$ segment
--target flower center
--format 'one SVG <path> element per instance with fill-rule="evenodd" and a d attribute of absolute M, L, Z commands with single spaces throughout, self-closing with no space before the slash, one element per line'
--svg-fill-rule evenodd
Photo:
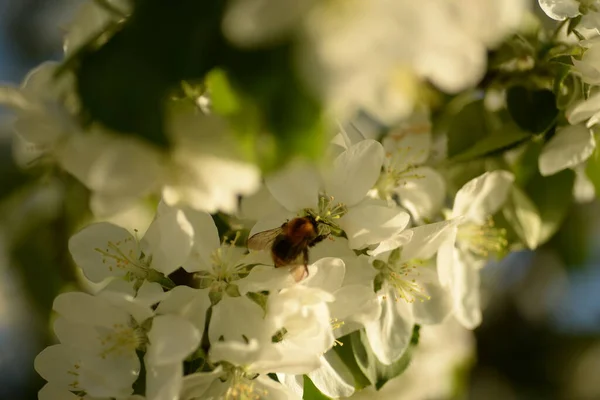
<path fill-rule="evenodd" d="M 134 351 L 144 344 L 146 340 L 145 332 L 139 327 L 127 324 L 115 324 L 97 337 L 103 349 L 101 350 L 100 357 L 104 359 L 109 355 L 125 355 Z"/>
<path fill-rule="evenodd" d="M 196 273 L 196 277 L 199 281 L 199 288 L 210 288 L 214 293 L 227 291 L 227 288 L 236 285 L 231 285 L 231 283 L 244 277 L 248 274 L 248 266 L 240 261 L 243 257 L 246 250 L 235 245 L 240 236 L 238 231 L 235 236 L 231 241 L 226 241 L 210 255 L 211 267 L 211 271 L 203 271 Z"/>
<path fill-rule="evenodd" d="M 499 256 L 507 249 L 506 230 L 495 227 L 491 216 L 484 225 L 472 223 L 463 224 L 458 227 L 457 242 L 458 247 L 480 257 L 487 258 L 491 255 Z"/>
<path fill-rule="evenodd" d="M 98 247 L 93 249 L 100 254 L 102 258 L 102 264 L 106 266 L 110 272 L 117 270 L 122 270 L 135 279 L 146 279 L 150 268 L 151 257 L 146 258 L 144 254 L 139 251 L 139 240 L 137 239 L 137 230 L 135 230 L 136 237 L 128 237 L 124 239 L 116 241 L 107 241 L 106 245 L 102 248 Z M 129 248 L 126 250 L 123 248 Z"/>
<path fill-rule="evenodd" d="M 318 210 L 310 209 L 304 209 L 304 215 L 309 215 L 315 218 L 316 222 L 320 222 L 319 227 L 319 235 L 327 235 L 331 233 L 336 234 L 340 234 L 342 230 L 339 226 L 339 219 L 345 215 L 348 211 L 346 205 L 336 201 L 333 196 L 329 196 L 323 193 L 319 195 Z"/>
<path fill-rule="evenodd" d="M 422 302 L 431 299 L 420 282 L 420 274 L 419 269 L 424 263 L 420 260 L 412 260 L 408 262 L 400 262 L 399 257 L 400 251 L 397 249 L 391 253 L 387 263 L 380 260 L 374 263 L 374 267 L 380 270 L 380 276 L 391 285 L 395 288 L 395 301 L 401 299 L 409 303 L 413 303 L 417 300 Z"/>
<path fill-rule="evenodd" d="M 256 400 L 265 399 L 268 394 L 266 390 L 257 388 L 253 379 L 249 378 L 247 373 L 240 368 L 235 368 L 232 373 L 232 381 L 230 386 L 227 390 L 224 397 L 225 400 Z"/>
<path fill-rule="evenodd" d="M 395 190 L 401 186 L 407 185 L 410 180 L 419 179 L 423 179 L 424 176 L 414 172 L 415 166 L 409 165 L 405 165 L 400 169 L 396 169 L 396 166 L 392 162 L 382 173 L 375 184 L 374 189 L 380 199 L 393 199 L 395 192 Z"/>

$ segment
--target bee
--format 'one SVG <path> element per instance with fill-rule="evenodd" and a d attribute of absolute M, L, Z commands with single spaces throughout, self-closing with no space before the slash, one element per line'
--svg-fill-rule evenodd
<path fill-rule="evenodd" d="M 248 240 L 248 248 L 254 250 L 264 250 L 270 248 L 271 254 L 275 267 L 281 267 L 291 265 L 297 265 L 301 256 L 304 269 L 304 276 L 308 276 L 308 270 L 309 254 L 308 249 L 327 238 L 330 234 L 319 234 L 319 223 L 314 217 L 309 215 L 309 216 L 295 218 L 284 223 L 280 227 L 254 234 Z M 297 282 L 301 280 L 303 276 L 297 276 L 292 272 Z"/>

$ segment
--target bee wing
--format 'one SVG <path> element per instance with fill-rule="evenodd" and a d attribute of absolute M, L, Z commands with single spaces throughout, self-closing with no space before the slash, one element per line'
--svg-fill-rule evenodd
<path fill-rule="evenodd" d="M 247 244 L 248 249 L 255 250 L 262 250 L 269 249 L 272 245 L 277 236 L 282 233 L 282 228 L 278 227 L 270 230 L 259 232 L 253 235 L 248 239 Z"/>

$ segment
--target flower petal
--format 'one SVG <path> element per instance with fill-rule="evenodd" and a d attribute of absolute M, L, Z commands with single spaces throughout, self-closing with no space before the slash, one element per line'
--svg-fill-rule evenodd
<path fill-rule="evenodd" d="M 73 388 L 77 390 L 81 390 L 77 383 L 77 378 L 70 372 L 79 361 L 77 355 L 70 346 L 62 344 L 58 344 L 47 347 L 38 354 L 34 361 L 34 368 L 36 372 L 53 386 L 65 390 L 69 388 Z"/>
<path fill-rule="evenodd" d="M 266 328 L 263 319 L 263 311 L 259 305 L 245 297 L 234 297 L 224 296 L 221 301 L 212 308 L 212 314 L 208 332 L 210 342 L 213 346 L 221 337 L 227 341 L 237 341 L 244 342 L 248 339 L 261 337 L 274 334 L 276 332 L 263 332 Z"/>
<path fill-rule="evenodd" d="M 600 93 L 596 93 L 587 99 L 579 101 L 574 104 L 566 111 L 566 115 L 568 120 L 571 125 L 576 125 L 586 121 L 591 118 L 595 115 L 600 111 Z"/>
<path fill-rule="evenodd" d="M 137 261 L 139 255 L 136 239 L 125 229 L 110 223 L 102 222 L 88 226 L 71 237 L 68 244 L 69 250 L 75 262 L 83 271 L 86 277 L 92 281 L 98 283 L 111 276 L 124 276 L 128 271 L 128 266 Z"/>
<path fill-rule="evenodd" d="M 413 259 L 417 259 L 426 260 L 433 257 L 443 243 L 452 238 L 455 233 L 456 227 L 460 222 L 462 218 L 455 218 L 450 220 L 419 226 L 411 229 L 406 232 L 413 232 L 410 241 L 403 246 L 401 256 L 402 260 L 407 261 Z"/>
<path fill-rule="evenodd" d="M 80 292 L 69 292 L 58 295 L 53 304 L 53 310 L 70 321 L 93 326 L 100 326 L 110 328 L 115 324 L 121 324 L 125 326 L 129 325 L 129 315 L 125 312 L 111 305 L 104 299 Z"/>
<path fill-rule="evenodd" d="M 473 179 L 468 182 L 457 192 L 452 213 L 452 218 L 463 216 L 468 220 L 480 224 L 485 223 L 488 216 L 494 214 L 502 205 L 505 201 L 514 178 L 513 174 L 507 171 L 497 170 L 491 172 L 487 172 L 478 177 Z"/>
<path fill-rule="evenodd" d="M 329 306 L 332 319 L 344 323 L 339 329 L 343 329 L 346 322 L 353 321 L 358 322 L 364 325 L 380 317 L 381 311 L 381 305 L 371 287 L 363 285 L 348 285 L 341 288 L 334 293 L 336 300 Z M 336 330 L 336 337 L 340 336 Z"/>
<path fill-rule="evenodd" d="M 148 334 L 149 346 L 146 355 L 146 361 L 149 365 L 156 366 L 163 366 L 169 364 L 181 364 L 186 357 L 196 350 L 200 343 L 201 333 L 198 329 L 187 320 L 181 317 L 173 315 L 160 315 L 153 319 L 152 327 Z"/>
<path fill-rule="evenodd" d="M 552 19 L 561 21 L 568 18 L 572 18 L 576 17 L 580 15 L 579 8 L 580 5 L 578 1 L 574 0 L 538 0 L 540 6 L 543 11 Z"/>
<path fill-rule="evenodd" d="M 190 223 L 193 230 L 193 246 L 191 250 L 189 259 L 183 263 L 183 268 L 188 272 L 196 272 L 202 270 L 209 270 L 212 264 L 211 257 L 215 251 L 219 248 L 221 244 L 217 228 L 212 217 L 206 212 L 186 208 L 184 211 L 185 216 Z"/>
<path fill-rule="evenodd" d="M 302 282 L 305 286 L 318 288 L 326 291 L 332 293 L 341 287 L 345 273 L 345 264 L 341 259 L 332 257 L 322 258 L 311 265 L 310 275 Z"/>
<path fill-rule="evenodd" d="M 161 365 L 154 365 L 151 363 L 147 363 L 146 380 L 146 390 L 145 392 L 147 400 L 178 400 L 180 396 L 180 392 L 183 381 L 183 365 L 181 361 L 176 363 Z"/>
<path fill-rule="evenodd" d="M 385 295 L 380 297 L 380 303 L 382 307 L 381 315 L 379 319 L 365 325 L 366 331 L 370 346 L 378 359 L 384 364 L 388 365 L 394 362 L 400 358 L 408 347 L 412 334 L 414 323 L 411 306 L 403 300 L 395 300 L 394 289 L 390 287 L 385 291 Z"/>
<path fill-rule="evenodd" d="M 51 383 L 47 383 L 38 393 L 38 400 L 79 400 L 82 398 L 74 394 L 68 390 L 64 387 Z"/>
<path fill-rule="evenodd" d="M 430 167 L 418 167 L 411 170 L 410 174 L 417 177 L 405 180 L 396 190 L 402 204 L 416 219 L 431 218 L 441 210 L 446 194 L 446 188 L 445 181 L 439 173 Z"/>
<path fill-rule="evenodd" d="M 454 269 L 455 251 L 455 245 L 457 233 L 457 228 L 453 228 L 448 238 L 440 247 L 437 254 L 437 267 L 440 284 L 444 287 L 449 287 L 452 281 L 452 277 Z"/>
<path fill-rule="evenodd" d="M 454 261 L 454 272 L 452 282 L 450 289 L 454 300 L 454 310 L 456 319 L 467 329 L 473 329 L 481 323 L 480 288 L 480 282 L 479 269 L 469 263 L 469 259 L 467 254 L 461 254 L 457 256 Z"/>
<path fill-rule="evenodd" d="M 318 201 L 318 194 L 321 184 L 320 176 L 314 167 L 310 165 L 302 163 L 295 163 L 282 170 L 265 178 L 265 184 L 270 192 L 276 200 L 288 210 L 292 212 L 297 212 L 305 208 L 316 208 Z"/>
<path fill-rule="evenodd" d="M 188 320 L 197 328 L 199 332 L 203 332 L 205 327 L 206 313 L 211 304 L 208 295 L 209 289 L 196 289 L 185 286 L 177 286 L 169 291 L 165 299 L 161 301 L 156 310 L 156 313 L 161 315 L 168 314 L 180 315 Z"/>
<path fill-rule="evenodd" d="M 241 279 L 236 281 L 240 294 L 244 295 L 249 292 L 274 291 L 289 287 L 297 283 L 296 281 L 290 272 L 290 268 L 285 267 L 281 268 L 274 268 L 273 266 L 259 265 L 253 268 L 247 277 Z"/>
<path fill-rule="evenodd" d="M 154 269 L 167 275 L 174 271 L 187 260 L 193 244 L 194 231 L 190 223 L 181 210 L 174 209 L 173 211 L 158 216 L 148 229 L 141 243 L 143 250 L 147 257 L 151 257 L 151 267 Z"/>
<path fill-rule="evenodd" d="M 326 179 L 326 190 L 327 194 L 334 197 L 335 201 L 345 204 L 347 206 L 353 206 L 362 200 L 370 189 L 374 186 L 380 174 L 384 158 L 384 151 L 382 145 L 378 142 L 373 140 L 367 139 L 353 145 L 336 158 L 333 169 Z"/>
<path fill-rule="evenodd" d="M 203 396 L 215 379 L 218 379 L 223 372 L 222 367 L 219 365 L 216 369 L 210 372 L 199 372 L 188 375 L 183 378 L 183 383 L 181 393 L 181 399 L 185 400 L 197 398 L 203 398 Z"/>
<path fill-rule="evenodd" d="M 355 392 L 354 383 L 354 379 L 351 372 L 335 351 L 329 351 L 321 357 L 322 364 L 320 368 L 309 373 L 308 376 L 321 393 L 331 398 L 349 397 Z"/>
<path fill-rule="evenodd" d="M 564 169 L 574 167 L 588 159 L 592 154 L 596 146 L 595 140 L 591 130 L 582 125 L 574 125 L 557 129 L 556 133 L 543 148 L 539 158 L 539 167 L 540 173 L 544 176 L 552 175 Z"/>
<path fill-rule="evenodd" d="M 380 242 L 389 238 L 403 230 L 407 225 L 410 219 L 409 214 L 399 208 L 391 208 L 383 206 L 368 204 L 361 204 L 352 208 L 339 220 L 339 224 L 346 233 L 351 248 L 356 249 L 362 248 L 368 245 Z"/>
<path fill-rule="evenodd" d="M 452 301 L 452 297 L 449 291 L 441 286 L 438 279 L 438 275 L 435 269 L 429 266 L 419 268 L 420 285 L 424 291 L 430 298 L 422 301 L 415 301 L 413 304 L 413 315 L 417 324 L 438 324 L 445 320 L 445 318 L 451 314 L 453 308 Z"/>

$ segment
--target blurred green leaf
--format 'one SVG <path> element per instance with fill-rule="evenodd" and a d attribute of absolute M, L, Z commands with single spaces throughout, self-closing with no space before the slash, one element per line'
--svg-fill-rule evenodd
<path fill-rule="evenodd" d="M 100 122 L 110 128 L 128 134 L 138 136 L 160 146 L 168 146 L 169 140 L 165 132 L 165 119 L 163 103 L 169 91 L 182 80 L 202 80 L 206 73 L 217 64 L 220 49 L 224 41 L 220 31 L 220 23 L 225 1 L 219 0 L 205 2 L 194 0 L 180 0 L 165 7 L 161 1 L 136 1 L 133 13 L 129 19 L 104 45 L 97 49 L 88 49 L 79 56 L 77 75 L 77 88 L 87 118 Z"/>
<path fill-rule="evenodd" d="M 589 254 L 592 248 L 590 244 L 596 220 L 590 213 L 594 214 L 593 205 L 586 205 L 578 204 L 571 207 L 560 229 L 548 244 L 552 249 L 556 250 L 563 261 L 568 268 L 574 268 L 583 266 L 588 259 Z"/>
<path fill-rule="evenodd" d="M 540 236 L 542 222 L 536 207 L 526 194 L 517 186 L 513 185 L 510 194 L 502 211 L 505 218 L 512 227 L 520 239 L 528 248 L 533 249 L 537 247 Z"/>
<path fill-rule="evenodd" d="M 535 90 L 529 89 L 523 86 L 512 86 L 507 91 L 507 106 L 510 114 L 519 127 L 527 131 L 535 133 L 541 133 L 547 131 L 555 121 L 558 114 L 555 97 L 553 92 L 547 89 Z"/>
<path fill-rule="evenodd" d="M 371 385 L 371 383 L 367 377 L 363 374 L 355 359 L 351 336 L 353 334 L 349 334 L 338 339 L 340 345 L 335 346 L 333 349 L 352 373 L 355 381 L 355 389 L 359 390 Z"/>
<path fill-rule="evenodd" d="M 539 240 L 539 244 L 543 244 L 551 238 L 561 225 L 566 215 L 573 200 L 572 192 L 575 178 L 574 172 L 570 170 L 565 170 L 551 176 L 545 177 L 538 174 L 531 179 L 525 188 L 525 192 L 536 206 L 542 221 Z"/>
<path fill-rule="evenodd" d="M 476 143 L 487 136 L 490 132 L 486 118 L 487 111 L 484 106 L 483 100 L 477 100 L 465 105 L 451 120 L 447 130 L 448 142 L 448 157 L 451 158 L 467 150 Z"/>
<path fill-rule="evenodd" d="M 531 138 L 531 134 L 523 131 L 515 127 L 517 129 L 507 129 L 502 132 L 492 134 L 483 138 L 470 147 L 465 151 L 453 157 L 451 161 L 467 161 L 487 156 L 513 147 Z"/>
<path fill-rule="evenodd" d="M 586 174 L 589 179 L 593 183 L 596 195 L 597 198 L 600 193 L 600 148 L 596 147 L 592 156 L 588 159 L 586 167 Z"/>

